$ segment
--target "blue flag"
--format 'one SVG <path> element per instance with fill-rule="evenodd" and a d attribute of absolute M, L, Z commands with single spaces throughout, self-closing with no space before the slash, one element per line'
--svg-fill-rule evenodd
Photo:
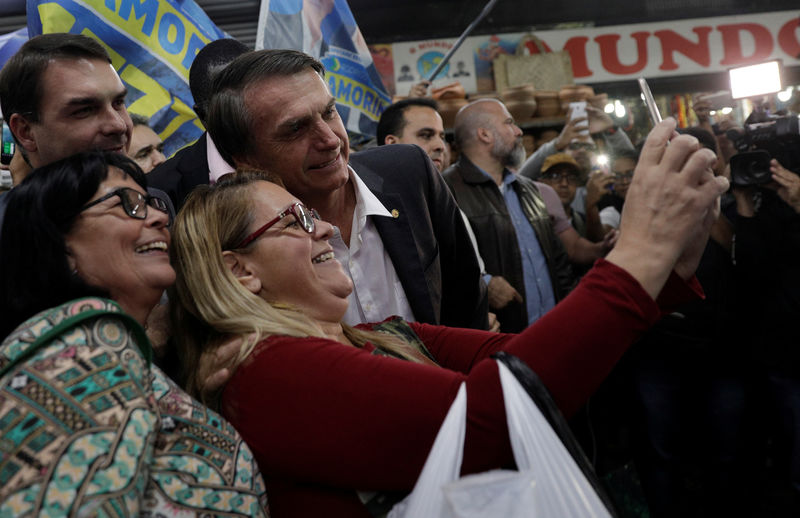
<path fill-rule="evenodd" d="M 4 66 L 5 62 L 13 56 L 28 39 L 28 32 L 27 28 L 22 28 L 18 30 L 7 34 L 0 35 L 0 70 Z"/>
<path fill-rule="evenodd" d="M 108 51 L 114 67 L 129 90 L 126 101 L 129 111 L 149 117 L 151 126 L 164 141 L 167 155 L 199 138 L 204 129 L 192 110 L 193 102 L 188 83 L 189 69 L 198 51 L 209 42 L 226 36 L 224 32 L 217 28 L 193 0 L 27 0 L 28 31 L 31 37 L 45 33 L 65 32 L 90 36 L 102 43 Z"/>
<path fill-rule="evenodd" d="M 303 51 L 320 60 L 326 69 L 326 78 L 331 94 L 337 99 L 337 108 L 349 132 L 367 136 L 375 136 L 378 119 L 385 107 L 391 104 L 391 98 L 383 85 L 368 48 L 357 26 L 346 0 L 262 0 L 256 44 L 256 49 L 293 49 Z"/>

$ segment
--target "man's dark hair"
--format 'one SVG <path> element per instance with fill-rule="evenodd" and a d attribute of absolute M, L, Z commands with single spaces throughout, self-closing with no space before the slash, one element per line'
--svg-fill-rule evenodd
<path fill-rule="evenodd" d="M 134 161 L 119 153 L 107 151 L 91 151 L 74 155 L 36 169 L 18 186 L 7 193 L 8 203 L 0 237 L 0 248 L 6 252 L 0 255 L 0 335 L 5 336 L 26 319 L 45 309 L 85 296 L 109 296 L 104 288 L 89 285 L 70 269 L 67 256 L 66 236 L 72 228 L 84 205 L 90 201 L 108 175 L 109 167 L 117 167 L 144 189 L 146 185 L 145 175 Z"/>
<path fill-rule="evenodd" d="M 129 113 L 131 119 L 134 127 L 137 126 L 145 126 L 149 127 L 149 118 L 142 115 L 138 114 Z"/>
<path fill-rule="evenodd" d="M 433 98 L 409 98 L 394 103 L 387 107 L 382 113 L 377 126 L 377 142 L 379 146 L 384 145 L 386 136 L 391 135 L 399 136 L 403 131 L 408 122 L 404 116 L 405 111 L 412 106 L 417 106 L 428 107 L 438 112 L 438 104 Z"/>
<path fill-rule="evenodd" d="M 38 122 L 40 104 L 43 96 L 42 87 L 42 77 L 51 60 L 58 59 L 66 59 L 77 60 L 81 58 L 99 60 L 111 63 L 111 59 L 103 46 L 92 38 L 78 34 L 55 33 L 40 35 L 30 39 L 9 60 L 0 72 L 0 106 L 5 120 L 9 120 L 14 113 L 22 114 L 29 122 Z"/>
<path fill-rule="evenodd" d="M 198 53 L 191 65 L 189 76 L 189 85 L 194 101 L 194 111 L 204 123 L 207 117 L 207 105 L 212 92 L 212 85 L 213 77 L 222 69 L 239 56 L 252 50 L 238 40 L 227 38 L 213 41 L 204 46 Z"/>
<path fill-rule="evenodd" d="M 234 156 L 244 156 L 255 150 L 251 128 L 253 116 L 244 104 L 245 91 L 250 85 L 269 78 L 292 76 L 311 69 L 323 78 L 325 72 L 322 64 L 311 56 L 299 51 L 282 49 L 270 49 L 250 52 L 238 57 L 214 77 L 208 112 L 207 129 L 221 156 L 229 163 L 234 165 Z"/>

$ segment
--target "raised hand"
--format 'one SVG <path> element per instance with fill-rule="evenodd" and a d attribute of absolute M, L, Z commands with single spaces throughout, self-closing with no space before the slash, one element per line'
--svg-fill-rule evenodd
<path fill-rule="evenodd" d="M 673 267 L 684 279 L 692 275 L 698 264 L 707 240 L 710 228 L 719 211 L 719 196 L 728 189 L 728 179 L 714 176 L 712 170 L 716 157 L 714 153 L 702 147 L 694 136 L 675 134 L 676 122 L 670 118 L 657 125 L 650 133 L 646 141 L 627 195 L 617 244 L 606 259 L 625 269 L 640 282 L 647 292 L 656 298 Z"/>
<path fill-rule="evenodd" d="M 786 169 L 776 160 L 772 159 L 770 163 L 770 170 L 772 174 L 772 178 L 778 185 L 776 191 L 780 198 L 790 206 L 797 212 L 800 213 L 800 176 L 793 172 Z"/>

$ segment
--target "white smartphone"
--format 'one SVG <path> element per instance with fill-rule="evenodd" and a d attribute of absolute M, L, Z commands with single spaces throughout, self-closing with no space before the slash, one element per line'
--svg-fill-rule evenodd
<path fill-rule="evenodd" d="M 643 99 L 647 107 L 654 126 L 661 122 L 662 118 L 646 80 L 641 76 L 638 81 L 642 94 Z"/>
<path fill-rule="evenodd" d="M 570 119 L 583 118 L 587 118 L 586 101 L 579 101 L 575 102 L 569 102 L 570 114 Z M 576 128 L 584 128 L 579 132 L 583 136 L 588 136 L 589 133 L 588 128 L 588 119 L 576 124 Z"/>

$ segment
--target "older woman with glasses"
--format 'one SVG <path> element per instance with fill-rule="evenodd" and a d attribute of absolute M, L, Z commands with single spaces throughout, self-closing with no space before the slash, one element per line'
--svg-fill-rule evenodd
<path fill-rule="evenodd" d="M 255 175 L 240 175 L 194 192 L 177 218 L 173 231 L 178 306 L 174 326 L 188 373 L 196 372 L 202 353 L 210 354 L 231 335 L 245 338 L 238 355 L 229 366 L 234 373 L 222 392 L 222 409 L 253 450 L 266 479 L 272 516 L 370 516 L 358 491 L 409 491 L 413 486 L 444 417 L 462 380 L 467 383 L 468 419 L 462 473 L 471 473 L 513 464 L 497 367 L 488 355 L 501 350 L 520 357 L 537 372 L 565 413 L 572 414 L 605 376 L 626 348 L 660 317 L 662 309 L 692 293 L 690 279 L 714 217 L 718 195 L 728 187 L 724 179 L 715 179 L 708 168 L 715 158 L 689 137 L 676 137 L 666 146 L 676 124 L 670 119 L 651 133 L 629 197 L 621 235 L 616 248 L 589 273 L 571 295 L 519 336 L 413 323 L 394 318 L 353 328 L 340 323 L 352 285 L 339 264 L 328 241 L 335 231 L 284 189 Z M 190 374 L 190 391 L 200 388 Z"/>
<path fill-rule="evenodd" d="M 266 516 L 263 482 L 249 450 L 229 423 L 188 396 L 151 363 L 151 347 L 142 328 L 150 311 L 176 276 L 169 262 L 168 216 L 164 202 L 147 194 L 144 174 L 133 161 L 119 154 L 91 151 L 37 169 L 10 193 L 0 246 L 0 333 L 7 337 L 0 347 L 0 470 L 4 475 L 0 496 L 0 514 L 12 516 L 67 515 L 72 516 L 195 515 Z"/>

